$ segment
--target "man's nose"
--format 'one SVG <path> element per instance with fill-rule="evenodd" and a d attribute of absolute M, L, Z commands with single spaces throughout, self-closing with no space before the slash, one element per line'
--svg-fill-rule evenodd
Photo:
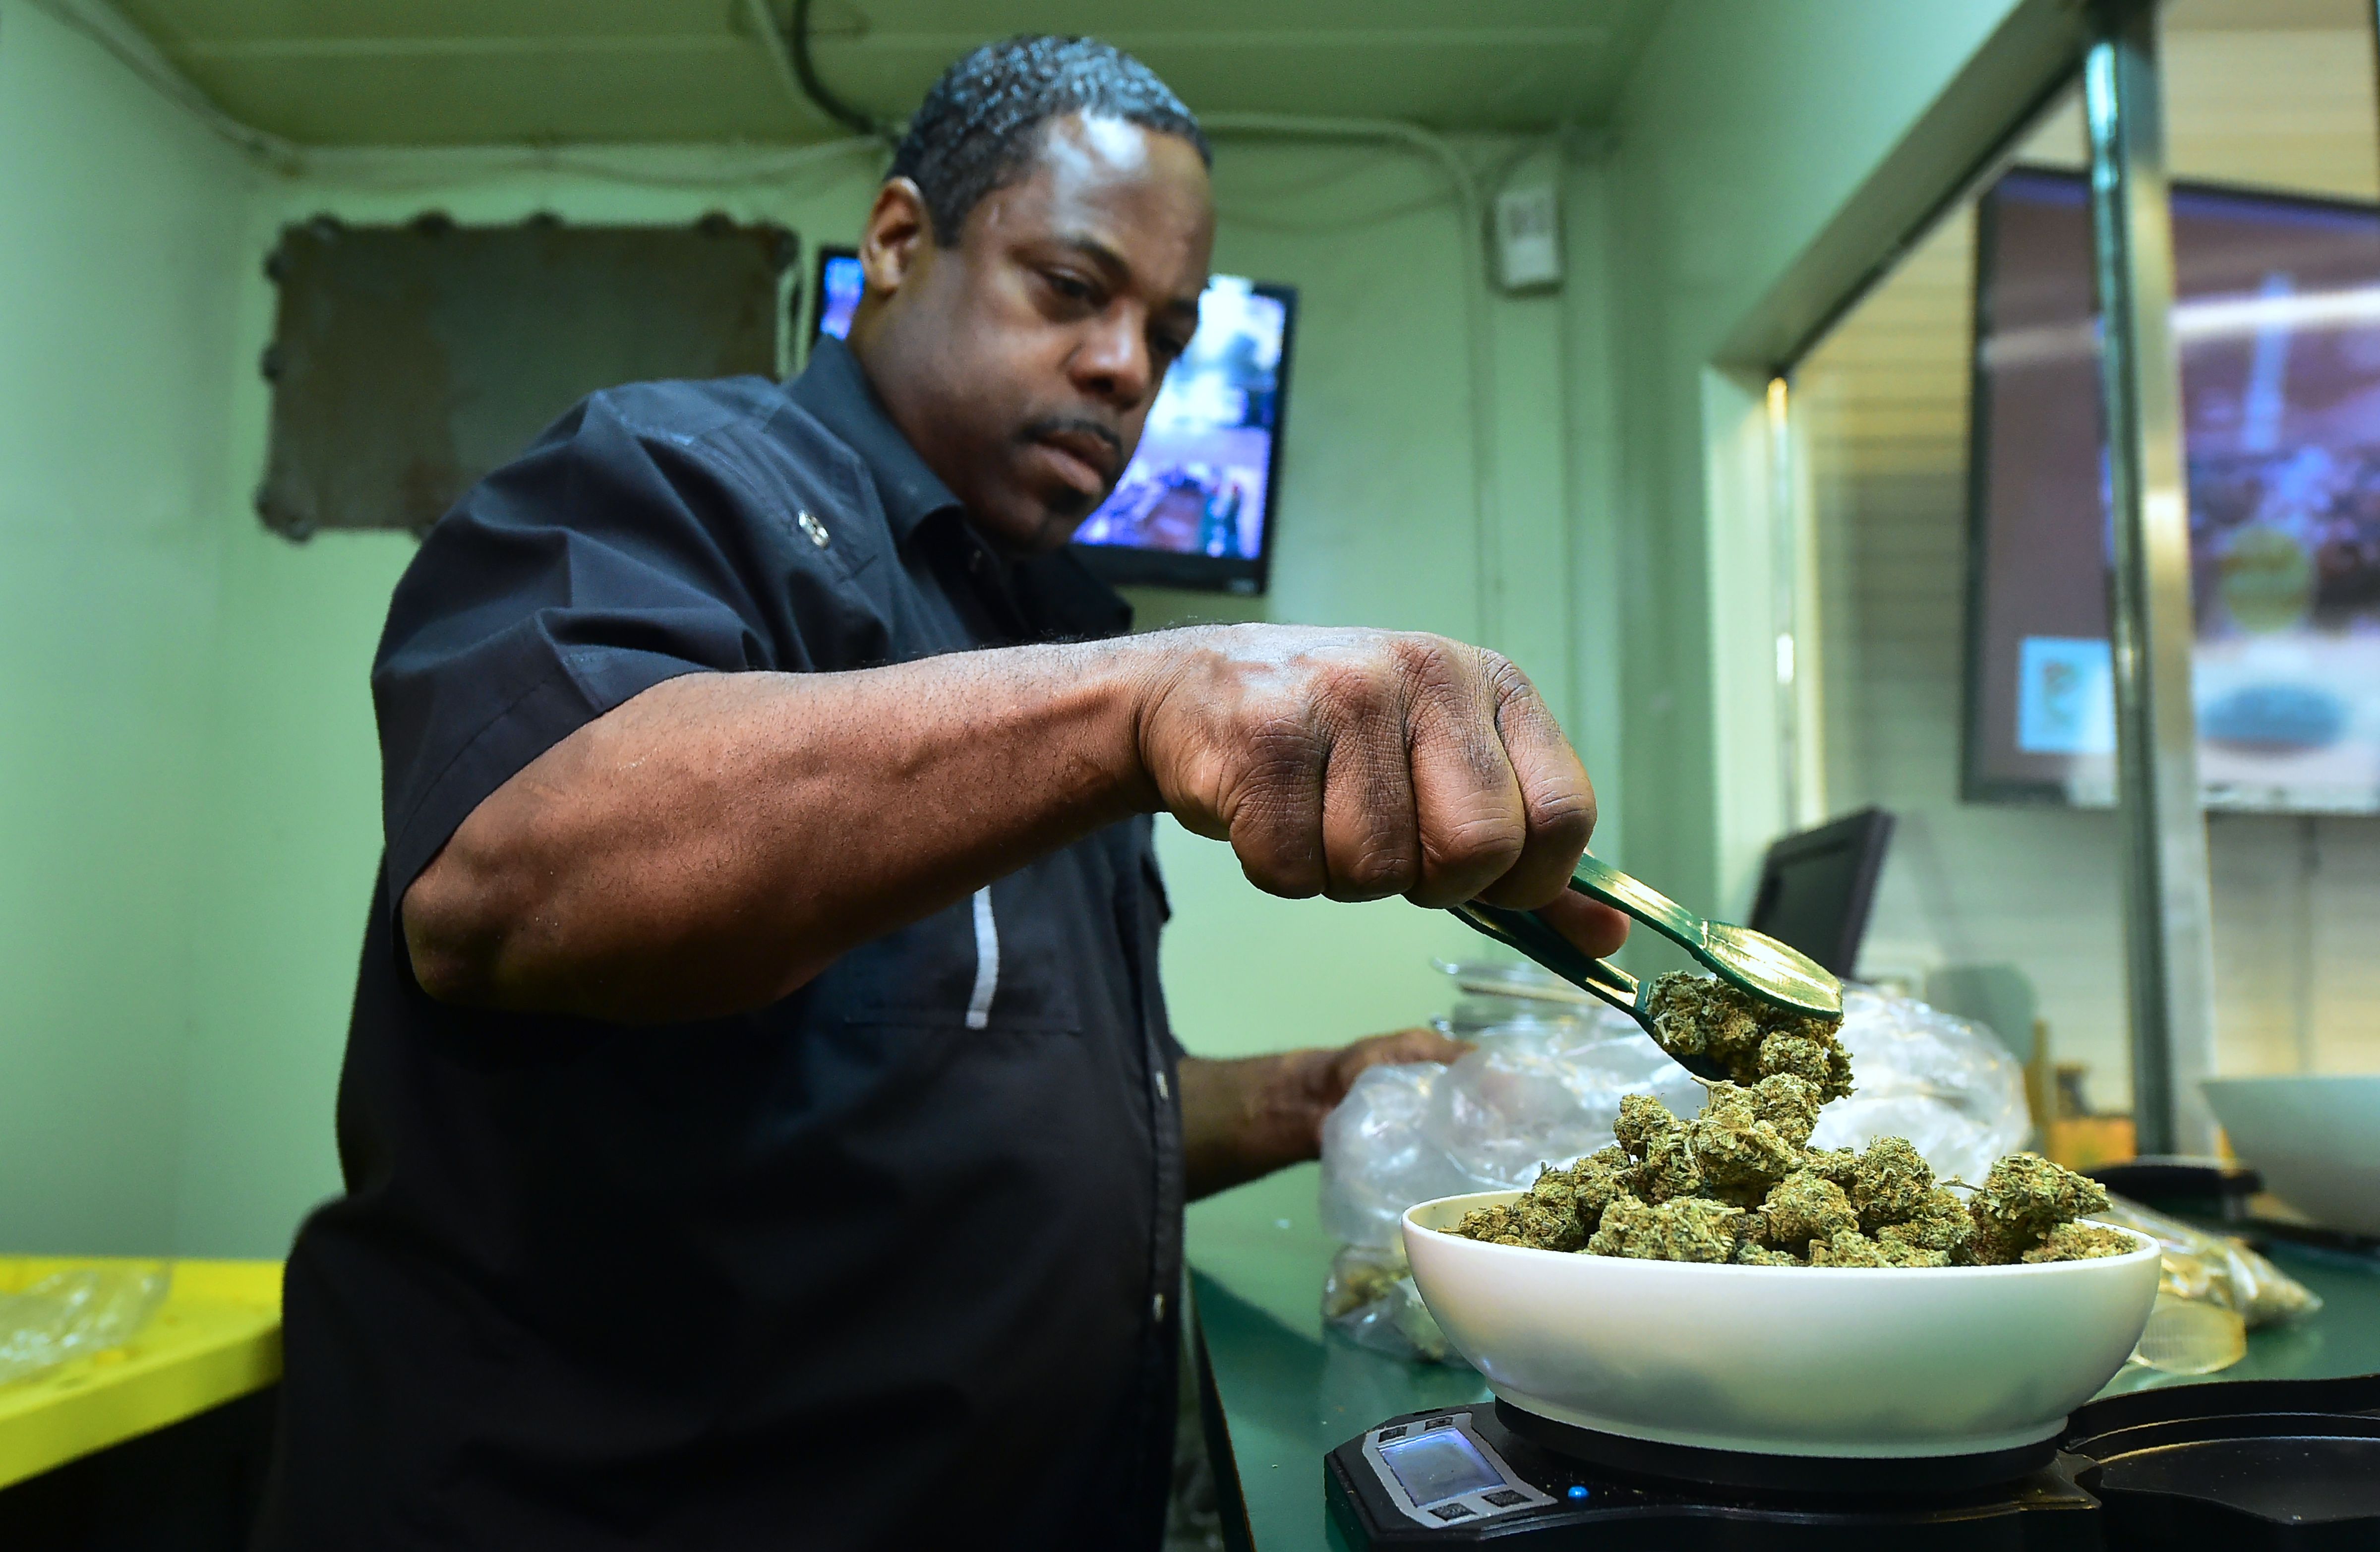
<path fill-rule="evenodd" d="M 1137 406 L 1150 391 L 1154 368 L 1142 321 L 1131 316 L 1131 309 L 1115 309 L 1097 321 L 1070 360 L 1071 373 L 1079 388 L 1126 411 Z"/>

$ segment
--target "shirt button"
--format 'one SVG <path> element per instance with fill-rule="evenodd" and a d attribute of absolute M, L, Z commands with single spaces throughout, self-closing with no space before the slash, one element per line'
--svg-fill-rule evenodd
<path fill-rule="evenodd" d="M 1170 1085 L 1165 1073 L 1160 1070 L 1155 1075 L 1155 1086 L 1160 1100 L 1170 1100 Z"/>
<path fill-rule="evenodd" d="M 984 553 L 979 551 L 972 552 L 968 560 L 968 568 L 971 574 L 978 577 L 982 576 L 986 564 Z"/>
<path fill-rule="evenodd" d="M 1152 1297 L 1152 1319 L 1160 1322 L 1164 1319 L 1167 1302 L 1165 1294 L 1161 1291 Z"/>
<path fill-rule="evenodd" d="M 831 541 L 830 534 L 822 523 L 806 510 L 798 510 L 796 516 L 796 524 L 802 533 L 811 540 L 815 546 L 822 549 L 828 547 Z"/>

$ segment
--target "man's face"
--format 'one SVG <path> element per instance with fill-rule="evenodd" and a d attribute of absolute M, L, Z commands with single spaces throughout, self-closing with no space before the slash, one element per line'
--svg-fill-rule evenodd
<path fill-rule="evenodd" d="M 1059 549 L 1111 491 L 1137 443 L 1157 388 L 1195 332 L 1211 248 L 1213 219 L 1208 176 L 1190 142 L 1111 118 L 1071 115 L 1043 125 L 1026 176 L 984 197 L 968 214 L 954 246 L 938 244 L 911 183 L 896 179 L 880 191 L 861 248 L 869 290 L 851 339 L 895 423 L 993 540 L 1016 552 Z"/>

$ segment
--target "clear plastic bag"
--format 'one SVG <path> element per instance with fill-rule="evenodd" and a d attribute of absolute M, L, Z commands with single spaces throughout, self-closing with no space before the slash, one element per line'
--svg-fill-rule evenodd
<path fill-rule="evenodd" d="M 1423 1138 L 1460 1171 L 1467 1183 L 1455 1189 L 1477 1191 L 1526 1187 L 1547 1163 L 1564 1163 L 1610 1144 L 1620 1101 L 1626 1093 L 1648 1093 L 1678 1115 L 1691 1117 L 1701 1109 L 1701 1089 L 1629 1019 L 1615 1011 L 1597 1010 L 1578 1018 L 1546 1020 L 1483 1031 L 1475 1037 L 1477 1049 L 1452 1065 L 1435 1086 L 1422 1126 Z"/>
<path fill-rule="evenodd" d="M 1323 1131 L 1320 1216 L 1324 1230 L 1344 1244 L 1379 1249 L 1402 1245 L 1397 1220 L 1413 1203 L 1478 1188 L 1425 1138 L 1422 1124 L 1446 1065 L 1432 1062 L 1374 1067 L 1361 1073 L 1343 1101 L 1327 1118 Z"/>
<path fill-rule="evenodd" d="M 2280 1323 L 2319 1311 L 2324 1303 L 2319 1296 L 2239 1240 L 2205 1231 L 2113 1194 L 2107 1210 L 2092 1216 L 2146 1233 L 2162 1245 L 2167 1288 L 2180 1296 L 2204 1300 L 2239 1312 L 2250 1329 Z"/>
<path fill-rule="evenodd" d="M 2216 1372 L 2244 1356 L 2246 1331 L 2311 1315 L 2324 1307 L 2320 1297 L 2240 1241 L 2203 1230 L 2112 1194 L 2107 1208 L 2093 1217 L 2146 1233 L 2158 1242 L 2163 1252 L 2159 1296 L 2132 1362 L 2159 1371 L 2189 1375 Z"/>
<path fill-rule="evenodd" d="M 1374 1068 L 1363 1073 L 1325 1123 L 1322 1145 L 1321 1219 L 1326 1231 L 1347 1244 L 1384 1248 L 1399 1243 L 1398 1219 L 1414 1203 L 1466 1192 L 1525 1188 L 1548 1162 L 1565 1162 L 1609 1144 L 1621 1095 L 1648 1092 L 1678 1114 L 1691 1116 L 1700 1108 L 1700 1088 L 1623 1014 L 1588 1010 L 1580 1016 L 1537 1017 L 1466 1032 L 1477 1048 L 1450 1067 L 1433 1062 Z"/>
<path fill-rule="evenodd" d="M 1980 1026 L 1912 1000 L 1852 985 L 1844 991 L 1844 1020 L 1839 1036 L 1851 1055 L 1856 1092 L 1823 1109 L 1811 1146 L 1824 1148 L 1862 1147 L 1878 1136 L 1905 1136 L 1938 1174 L 1979 1183 L 1998 1158 L 2022 1146 L 2032 1133 L 2022 1067 L 1998 1039 Z"/>
<path fill-rule="evenodd" d="M 1463 1363 L 1419 1297 L 1400 1243 L 1392 1247 L 1342 1246 L 1334 1257 L 1324 1288 L 1325 1324 L 1342 1332 L 1358 1346 L 1401 1358 L 1458 1364 Z"/>
<path fill-rule="evenodd" d="M 1700 1106 L 1700 1088 L 1625 1015 L 1602 1007 L 1473 994 L 1449 1028 L 1477 1046 L 1451 1067 L 1433 1062 L 1372 1069 L 1362 1074 L 1323 1128 L 1320 1209 L 1324 1228 L 1343 1244 L 1324 1288 L 1325 1322 L 1366 1348 L 1410 1358 L 1458 1363 L 1406 1274 L 1399 1219 L 1413 1203 L 1468 1192 L 1526 1187 L 1547 1163 L 1567 1161 L 1609 1144 L 1621 1095 L 1650 1093 L 1677 1113 L 1691 1116 Z M 1499 981 L 1557 997 L 1576 995 L 1532 967 L 1500 965 L 1491 968 Z M 1445 966 L 1451 975 L 1476 975 L 1480 967 Z"/>
<path fill-rule="evenodd" d="M 125 1345 L 163 1303 L 170 1286 L 171 1267 L 161 1263 L 67 1270 L 39 1279 L 17 1293 L 0 1293 L 0 1385 L 38 1374 L 74 1358 Z"/>

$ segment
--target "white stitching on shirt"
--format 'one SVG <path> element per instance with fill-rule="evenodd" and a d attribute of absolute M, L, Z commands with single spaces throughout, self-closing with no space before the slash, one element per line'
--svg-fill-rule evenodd
<path fill-rule="evenodd" d="M 965 1027 L 980 1030 L 988 1027 L 989 1016 L 997 988 L 999 973 L 999 944 L 990 887 L 978 890 L 973 897 L 973 915 L 978 960 L 977 972 L 971 1000 L 965 1017 Z"/>

